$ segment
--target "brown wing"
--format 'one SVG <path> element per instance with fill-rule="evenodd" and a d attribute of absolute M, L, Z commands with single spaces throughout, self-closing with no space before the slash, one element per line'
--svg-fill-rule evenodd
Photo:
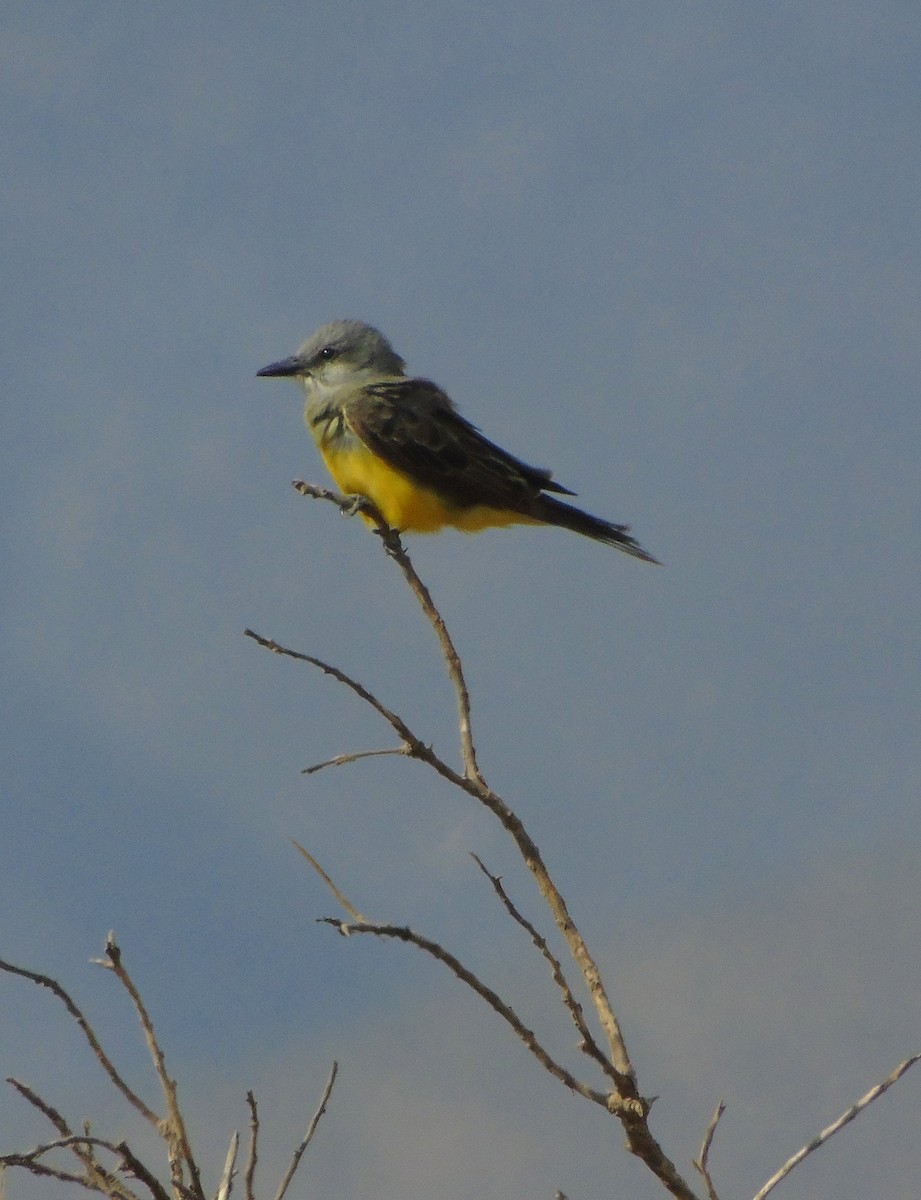
<path fill-rule="evenodd" d="M 463 506 L 486 505 L 528 513 L 543 490 L 569 495 L 575 494 L 551 479 L 551 471 L 527 465 L 485 438 L 477 428 L 457 413 L 449 397 L 432 382 L 422 379 L 409 379 L 369 385 L 345 405 L 345 420 L 357 437 L 387 463 L 426 486 Z"/>

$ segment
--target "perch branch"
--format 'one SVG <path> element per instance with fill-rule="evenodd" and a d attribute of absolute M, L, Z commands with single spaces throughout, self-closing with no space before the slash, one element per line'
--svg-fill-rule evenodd
<path fill-rule="evenodd" d="M 458 710 L 461 751 L 465 777 L 484 787 L 485 783 L 479 768 L 472 733 L 470 697 L 461 661 L 442 617 L 435 605 L 427 588 L 417 573 L 402 544 L 398 531 L 391 529 L 373 505 L 363 497 L 344 497 L 299 480 L 292 484 L 301 495 L 331 501 L 347 514 L 359 510 L 372 521 L 387 553 L 397 564 L 435 632 L 456 696 Z"/>

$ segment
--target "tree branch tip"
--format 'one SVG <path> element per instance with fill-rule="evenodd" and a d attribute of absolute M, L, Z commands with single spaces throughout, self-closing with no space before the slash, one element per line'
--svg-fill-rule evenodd
<path fill-rule="evenodd" d="M 334 927 L 341 936 L 346 937 L 350 936 L 351 930 L 348 923 L 340 918 L 328 917 L 315 918 L 315 923 L 324 923 Z"/>

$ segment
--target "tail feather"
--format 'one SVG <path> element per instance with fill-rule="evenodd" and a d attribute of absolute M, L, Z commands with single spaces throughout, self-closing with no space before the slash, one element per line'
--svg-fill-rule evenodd
<path fill-rule="evenodd" d="M 617 548 L 628 554 L 650 563 L 659 564 L 658 560 L 643 549 L 638 542 L 629 535 L 629 526 L 611 523 L 588 513 L 576 507 L 546 495 L 540 495 L 534 507 L 533 516 L 545 523 L 565 528 Z"/>

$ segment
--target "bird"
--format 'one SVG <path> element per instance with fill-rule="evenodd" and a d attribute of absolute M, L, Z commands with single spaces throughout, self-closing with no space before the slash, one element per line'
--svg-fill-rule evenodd
<path fill-rule="evenodd" d="M 650 563 L 659 562 L 629 535 L 629 526 L 608 522 L 556 497 L 577 494 L 553 479 L 551 470 L 529 465 L 492 442 L 459 413 L 447 393 L 429 379 L 407 376 L 404 362 L 381 331 L 361 321 L 344 319 L 327 322 L 302 343 L 296 353 L 260 369 L 257 377 L 288 377 L 298 381 L 306 396 L 304 420 L 335 483 L 346 495 L 368 499 L 389 527 L 400 533 L 428 533 L 451 527 L 467 532 L 519 524 L 556 526 L 576 532 Z"/>

